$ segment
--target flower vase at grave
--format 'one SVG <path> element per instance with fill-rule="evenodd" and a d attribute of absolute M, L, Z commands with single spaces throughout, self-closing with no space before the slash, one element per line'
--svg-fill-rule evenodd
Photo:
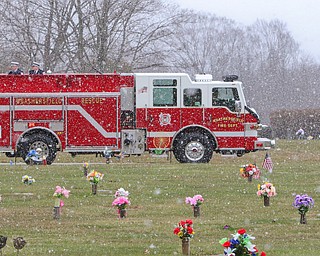
<path fill-rule="evenodd" d="M 306 218 L 305 213 L 301 214 L 300 215 L 300 224 L 307 224 L 307 222 Z"/>
<path fill-rule="evenodd" d="M 195 206 L 193 207 L 194 213 L 194 217 L 200 217 L 200 207 L 199 206 Z"/>
<path fill-rule="evenodd" d="M 182 254 L 185 255 L 190 255 L 190 239 L 187 237 L 183 237 L 182 240 Z"/>
<path fill-rule="evenodd" d="M 84 176 L 87 177 L 88 173 L 88 168 L 85 166 L 84 165 L 83 170 Z"/>
<path fill-rule="evenodd" d="M 119 209 L 119 217 L 122 218 L 126 218 L 126 209 Z"/>
<path fill-rule="evenodd" d="M 252 179 L 253 175 L 249 175 L 248 178 L 248 182 L 252 182 Z"/>
<path fill-rule="evenodd" d="M 55 200 L 54 207 L 54 219 L 60 219 L 60 203 L 61 199 L 60 198 L 56 198 Z"/>
<path fill-rule="evenodd" d="M 270 204 L 270 198 L 268 196 L 264 196 L 264 206 L 269 206 Z"/>
<path fill-rule="evenodd" d="M 95 183 L 93 184 L 92 185 L 92 194 L 96 195 L 97 193 L 97 184 Z"/>

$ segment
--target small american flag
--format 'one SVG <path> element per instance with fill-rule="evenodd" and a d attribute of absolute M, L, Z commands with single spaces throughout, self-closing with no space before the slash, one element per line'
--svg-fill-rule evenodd
<path fill-rule="evenodd" d="M 266 153 L 265 158 L 263 162 L 262 167 L 267 170 L 271 173 L 272 173 L 273 168 L 273 164 L 271 158 L 268 153 Z"/>
<path fill-rule="evenodd" d="M 141 93 L 147 93 L 147 91 L 148 87 L 146 86 L 144 86 L 138 90 L 139 95 Z"/>

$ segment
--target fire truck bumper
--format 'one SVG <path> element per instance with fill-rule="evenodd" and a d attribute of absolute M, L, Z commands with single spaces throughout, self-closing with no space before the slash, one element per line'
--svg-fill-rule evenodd
<path fill-rule="evenodd" d="M 258 138 L 255 142 L 254 146 L 255 150 L 267 150 L 273 148 L 274 148 L 275 144 L 275 140 L 271 140 L 267 138 Z"/>

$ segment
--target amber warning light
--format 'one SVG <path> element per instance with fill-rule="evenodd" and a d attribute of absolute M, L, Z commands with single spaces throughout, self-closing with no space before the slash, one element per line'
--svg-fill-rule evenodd
<path fill-rule="evenodd" d="M 28 123 L 28 128 L 30 128 L 35 127 L 35 123 L 31 122 L 32 123 Z"/>

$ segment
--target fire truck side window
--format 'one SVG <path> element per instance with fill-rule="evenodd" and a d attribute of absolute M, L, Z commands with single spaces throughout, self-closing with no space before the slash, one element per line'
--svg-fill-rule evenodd
<path fill-rule="evenodd" d="M 177 80 L 175 79 L 154 79 L 153 82 L 153 87 L 154 85 L 153 92 L 153 106 L 177 106 L 177 90 L 176 88 L 177 84 Z"/>
<path fill-rule="evenodd" d="M 238 92 L 236 88 L 224 88 L 220 87 L 222 88 L 213 88 L 212 91 L 212 106 L 224 106 L 234 112 L 235 110 L 235 101 L 237 101 L 239 100 L 239 96 Z"/>
<path fill-rule="evenodd" d="M 154 88 L 153 91 L 153 106 L 177 106 L 177 89 L 175 88 Z"/>
<path fill-rule="evenodd" d="M 195 88 L 189 88 L 183 90 L 183 102 L 184 106 L 199 106 L 199 108 L 202 104 L 202 98 L 201 89 Z"/>

